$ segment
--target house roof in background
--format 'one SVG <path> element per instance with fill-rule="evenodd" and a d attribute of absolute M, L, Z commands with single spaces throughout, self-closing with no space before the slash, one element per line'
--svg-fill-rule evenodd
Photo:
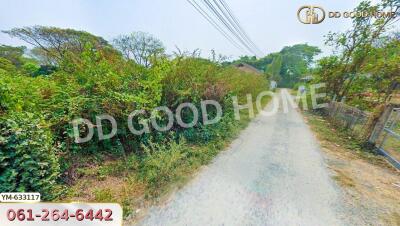
<path fill-rule="evenodd" d="M 263 74 L 262 71 L 261 71 L 254 67 L 248 64 L 244 63 L 240 63 L 236 65 L 235 66 L 235 67 L 243 71 L 248 72 L 259 74 Z"/>

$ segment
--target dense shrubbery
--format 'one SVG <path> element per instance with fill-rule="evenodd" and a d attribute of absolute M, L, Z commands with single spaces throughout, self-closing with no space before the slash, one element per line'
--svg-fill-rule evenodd
<path fill-rule="evenodd" d="M 14 64 L 6 56 L 0 57 L 0 148 L 1 184 L 0 191 L 40 191 L 48 199 L 53 199 L 56 182 L 62 182 L 64 178 L 57 176 L 71 166 L 70 161 L 86 155 L 123 156 L 129 154 L 138 156 L 141 166 L 147 169 L 143 175 L 150 184 L 159 185 L 169 180 L 166 171 L 183 161 L 184 156 L 190 155 L 186 144 L 179 144 L 182 136 L 190 143 L 204 143 L 229 136 L 230 132 L 235 127 L 230 96 L 238 94 L 239 100 L 249 93 L 256 95 L 267 88 L 267 81 L 262 76 L 242 72 L 232 67 L 225 67 L 211 61 L 191 56 L 171 58 L 159 53 L 156 58 L 149 53 L 148 64 L 142 65 L 132 60 L 127 59 L 102 39 L 83 32 L 53 28 L 36 27 L 28 32 L 24 30 L 13 30 L 13 35 L 23 39 L 34 38 L 40 43 L 42 36 L 55 34 L 55 38 L 62 37 L 62 51 L 46 45 L 52 44 L 43 41 L 42 46 L 36 52 L 51 65 L 40 66 L 31 59 L 28 64 Z M 190 102 L 200 107 L 200 100 L 209 99 L 218 101 L 224 109 L 224 116 L 219 124 L 204 126 L 201 121 L 191 129 L 184 129 L 175 124 L 169 132 L 152 132 L 138 136 L 130 133 L 127 123 L 128 115 L 135 110 L 143 110 L 147 112 L 134 119 L 134 127 L 139 126 L 139 121 L 148 120 L 151 110 L 158 106 L 168 106 L 173 112 L 180 103 Z M 85 118 L 95 122 L 95 115 L 108 114 L 116 119 L 118 126 L 118 133 L 112 139 L 100 141 L 95 136 L 90 142 L 79 144 L 74 142 L 71 121 L 76 118 Z M 192 114 L 183 112 L 183 121 L 191 121 Z M 164 146 L 166 140 L 174 140 L 177 144 Z M 145 148 L 153 143 L 157 143 L 156 150 Z M 45 28 L 46 34 L 38 31 Z M 45 47 L 48 51 L 38 51 Z M 111 130 L 106 125 L 103 130 Z"/>
<path fill-rule="evenodd" d="M 58 195 L 57 184 L 56 184 L 60 171 L 59 163 L 57 157 L 57 149 L 54 147 L 51 133 L 47 126 L 40 117 L 31 113 L 15 113 L 0 120 L 0 164 L 1 168 L 0 175 L 0 190 L 3 192 L 24 192 L 22 191 L 40 192 L 45 200 L 51 199 Z"/>

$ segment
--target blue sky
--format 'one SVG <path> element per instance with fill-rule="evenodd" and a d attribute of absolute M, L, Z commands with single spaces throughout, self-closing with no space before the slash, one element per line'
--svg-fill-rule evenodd
<path fill-rule="evenodd" d="M 121 34 L 125 34 L 135 31 L 144 31 L 152 34 L 161 40 L 167 48 L 168 53 L 174 51 L 176 46 L 185 50 L 202 49 L 202 56 L 208 56 L 212 48 L 218 53 L 235 58 L 244 54 L 233 46 L 221 35 L 185 0 L 56 0 L 0 0 L 2 8 L 0 16 L 0 30 L 6 30 L 17 27 L 36 25 L 43 25 L 84 30 L 103 37 L 108 40 Z M 350 19 L 328 19 L 318 25 L 303 25 L 297 19 L 296 12 L 300 6 L 310 4 L 322 6 L 327 11 L 341 11 L 353 9 L 361 0 L 334 0 L 330 1 L 316 0 L 226 0 L 248 34 L 265 54 L 278 51 L 284 46 L 300 43 L 306 43 L 321 47 L 327 55 L 329 48 L 323 47 L 324 37 L 329 31 L 342 31 L 351 25 Z M 26 44 L 1 32 L 0 37 L 0 44 L 23 45 Z"/>

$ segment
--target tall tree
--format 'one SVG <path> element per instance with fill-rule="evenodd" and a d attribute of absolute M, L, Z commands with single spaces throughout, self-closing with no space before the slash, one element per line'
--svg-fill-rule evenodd
<path fill-rule="evenodd" d="M 280 74 L 282 78 L 280 81 L 280 86 L 291 87 L 300 80 L 301 77 L 308 73 L 310 65 L 313 61 L 314 57 L 322 51 L 318 47 L 307 45 L 309 44 L 297 44 L 292 46 L 284 47 L 279 53 L 282 57 L 282 65 L 281 69 Z"/>
<path fill-rule="evenodd" d="M 31 27 L 16 28 L 6 31 L 2 31 L 7 34 L 8 34 L 12 37 L 16 37 L 32 45 L 41 50 L 37 52 L 47 59 L 59 63 L 68 57 L 74 56 L 78 56 L 84 51 L 86 43 L 90 43 L 95 48 L 103 48 L 109 45 L 103 38 L 95 36 L 87 32 L 70 29 L 65 29 L 53 27 L 39 26 L 33 26 Z"/>
<path fill-rule="evenodd" d="M 369 53 L 373 47 L 375 43 L 394 23 L 398 22 L 400 13 L 400 0 L 383 0 L 375 5 L 374 5 L 369 1 L 363 1 L 356 7 L 355 11 L 372 13 L 379 11 L 389 11 L 393 12 L 398 16 L 394 17 L 382 17 L 378 18 L 372 17 L 357 17 L 353 18 L 353 25 L 351 29 L 344 32 L 334 33 L 329 33 L 326 43 L 335 49 L 339 56 L 339 63 L 343 65 L 339 74 L 343 74 L 342 75 L 337 82 L 341 84 L 338 89 L 333 93 L 340 98 L 346 96 L 361 67 L 365 62 Z"/>
<path fill-rule="evenodd" d="M 134 32 L 129 35 L 122 35 L 118 37 L 113 40 L 114 45 L 124 56 L 126 58 L 130 60 L 134 60 L 138 64 L 147 67 L 151 66 L 152 59 L 159 57 L 165 53 L 165 49 L 161 41 L 156 38 L 148 33 L 140 32 Z"/>
<path fill-rule="evenodd" d="M 269 64 L 266 68 L 266 74 L 270 75 L 272 80 L 279 81 L 281 80 L 280 71 L 281 73 L 282 63 L 282 55 L 278 54 L 274 57 L 274 58 L 271 64 Z"/>

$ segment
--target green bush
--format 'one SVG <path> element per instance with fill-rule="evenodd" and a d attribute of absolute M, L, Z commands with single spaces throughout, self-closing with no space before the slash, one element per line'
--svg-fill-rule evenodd
<path fill-rule="evenodd" d="M 15 71 L 16 69 L 16 68 L 12 63 L 12 62 L 4 58 L 0 57 L 0 69 L 7 71 Z"/>
<path fill-rule="evenodd" d="M 258 93 L 268 89 L 268 83 L 264 76 L 244 72 L 234 67 L 220 65 L 209 60 L 196 57 L 178 57 L 173 59 L 159 55 L 149 67 L 145 67 L 125 58 L 109 45 L 101 45 L 97 42 L 86 41 L 79 46 L 79 51 L 67 50 L 60 59 L 56 58 L 57 65 L 38 66 L 35 60 L 24 60 L 25 64 L 15 67 L 7 60 L 0 58 L 0 110 L 1 126 L 0 135 L 1 191 L 40 191 L 47 200 L 56 196 L 58 173 L 69 172 L 63 180 L 69 182 L 75 179 L 73 171 L 85 166 L 88 156 L 100 159 L 107 157 L 119 159 L 123 156 L 130 156 L 127 162 L 129 170 L 138 171 L 144 181 L 152 187 L 160 187 L 179 177 L 180 164 L 195 164 L 209 161 L 217 152 L 217 147 L 201 152 L 194 152 L 191 147 L 199 144 L 204 146 L 214 142 L 219 142 L 232 135 L 240 123 L 234 120 L 231 97 L 237 95 L 241 104 L 246 101 L 246 94 L 252 94 L 254 101 Z M 171 131 L 161 132 L 152 130 L 139 136 L 130 132 L 127 123 L 128 115 L 135 110 L 145 110 L 146 114 L 140 114 L 132 120 L 135 127 L 143 120 L 149 122 L 150 113 L 156 106 L 166 106 L 174 112 L 181 103 L 192 102 L 200 112 L 201 100 L 216 100 L 222 105 L 223 115 L 220 123 L 204 126 L 200 117 L 198 124 L 191 128 L 181 128 L 178 124 L 174 124 Z M 83 117 L 95 123 L 95 117 L 101 114 L 109 114 L 115 118 L 118 128 L 117 135 L 108 140 L 99 140 L 95 129 L 95 136 L 88 143 L 74 143 L 72 120 Z M 110 175 L 118 175 L 126 169 L 121 165 L 109 165 L 99 168 L 98 174 L 100 178 Z M 182 113 L 182 119 L 186 122 L 192 121 L 194 115 L 186 109 Z M 159 117 L 159 125 L 165 124 L 165 117 Z M 189 143 L 185 145 L 178 141 L 183 137 Z M 106 124 L 103 131 L 110 131 L 110 124 Z M 215 109 L 210 109 L 211 116 L 216 114 Z M 58 34 L 59 30 L 48 28 Z"/>
<path fill-rule="evenodd" d="M 139 168 L 140 172 L 140 177 L 143 181 L 147 182 L 150 187 L 155 188 L 160 188 L 173 180 L 177 179 L 179 173 L 176 169 L 182 164 L 184 164 L 186 154 L 185 154 L 187 147 L 184 142 L 176 143 L 178 142 L 170 142 L 167 144 L 160 144 L 152 143 L 148 146 L 144 147 L 146 155 L 143 159 Z"/>
<path fill-rule="evenodd" d="M 6 120 L 5 118 L 0 119 L 0 192 L 40 192 L 44 200 L 50 200 L 57 196 L 57 179 L 59 175 L 59 164 L 56 155 L 56 150 L 53 145 L 52 136 L 50 132 L 46 127 L 42 120 L 33 114 L 25 113 L 20 113 L 9 115 Z"/>

